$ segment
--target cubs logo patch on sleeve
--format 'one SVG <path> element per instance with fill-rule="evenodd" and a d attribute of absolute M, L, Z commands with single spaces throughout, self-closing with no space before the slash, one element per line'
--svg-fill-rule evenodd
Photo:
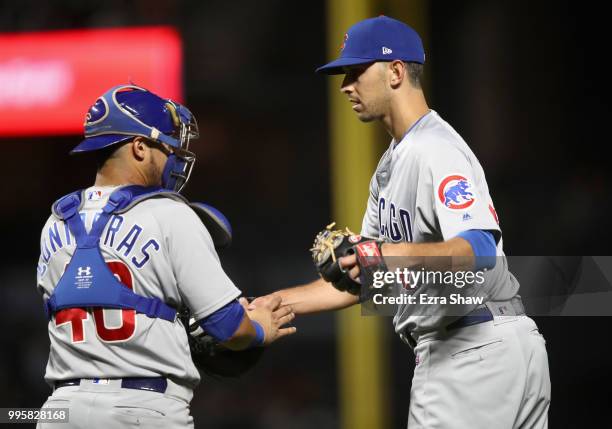
<path fill-rule="evenodd" d="M 455 174 L 444 177 L 440 182 L 437 192 L 438 200 L 447 208 L 453 210 L 461 210 L 466 209 L 472 206 L 476 200 L 472 185 L 469 179 L 462 175 L 458 174 Z"/>

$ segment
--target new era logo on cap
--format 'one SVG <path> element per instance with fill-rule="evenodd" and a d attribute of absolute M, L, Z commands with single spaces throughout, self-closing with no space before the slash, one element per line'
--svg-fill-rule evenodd
<path fill-rule="evenodd" d="M 382 54 L 384 55 L 388 55 L 393 53 L 393 51 L 391 49 L 386 47 L 382 47 Z"/>

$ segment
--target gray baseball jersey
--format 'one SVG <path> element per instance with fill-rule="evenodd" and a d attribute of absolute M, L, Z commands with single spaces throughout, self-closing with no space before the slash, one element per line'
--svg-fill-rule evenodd
<path fill-rule="evenodd" d="M 475 229 L 491 231 L 497 239 L 497 262 L 494 268 L 485 273 L 485 282 L 481 285 L 478 293 L 485 296 L 485 300 L 508 300 L 516 294 L 519 286 L 517 281 L 507 268 L 500 228 L 482 167 L 469 147 L 456 131 L 433 110 L 418 121 L 406 134 L 400 142 L 392 141 L 390 147 L 383 155 L 371 180 L 370 193 L 361 233 L 365 235 L 382 238 L 390 242 L 437 242 L 449 239 L 464 231 Z M 417 300 L 416 304 L 399 305 L 394 320 L 396 333 L 406 329 L 411 332 L 423 332 L 433 330 L 445 323 L 444 317 L 450 315 L 457 316 L 457 306 L 440 305 L 432 312 L 431 304 L 420 304 Z M 449 292 L 438 287 L 425 284 L 415 290 L 416 294 L 427 293 L 430 297 Z M 464 309 L 466 313 L 475 307 L 469 305 Z"/>
<path fill-rule="evenodd" d="M 101 251 L 112 272 L 126 285 L 140 295 L 159 298 L 175 308 L 188 307 L 196 319 L 204 318 L 239 296 L 240 292 L 222 269 L 210 235 L 196 214 L 186 204 L 166 198 L 154 198 L 143 201 L 125 213 L 112 217 L 100 238 Z M 192 361 L 186 333 L 180 319 L 173 323 L 128 310 L 108 309 L 70 309 L 59 311 L 49 323 L 50 351 L 45 378 L 50 383 L 56 380 L 79 378 L 168 377 L 181 384 L 193 387 L 199 382 L 200 377 Z M 43 228 L 41 238 L 41 254 L 38 265 L 38 289 L 47 297 L 52 293 L 75 249 L 75 241 L 64 222 L 52 215 Z M 84 206 L 80 214 L 88 230 L 115 187 L 92 187 L 86 190 Z"/>

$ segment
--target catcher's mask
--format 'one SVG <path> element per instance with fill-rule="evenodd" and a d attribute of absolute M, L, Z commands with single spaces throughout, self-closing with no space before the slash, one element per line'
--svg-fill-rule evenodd
<path fill-rule="evenodd" d="M 133 85 L 119 85 L 110 89 L 97 99 L 87 113 L 84 125 L 86 138 L 70 152 L 73 154 L 97 150 L 130 140 L 137 136 L 143 137 L 159 145 L 166 144 L 171 148 L 162 176 L 162 187 L 179 193 L 188 180 L 195 160 L 195 154 L 189 151 L 189 144 L 191 140 L 199 137 L 198 127 L 194 116 L 187 108 L 169 99 L 164 99 L 143 88 Z"/>

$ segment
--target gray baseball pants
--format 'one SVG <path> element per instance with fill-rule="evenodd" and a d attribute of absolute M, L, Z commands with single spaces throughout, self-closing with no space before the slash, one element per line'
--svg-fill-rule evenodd
<path fill-rule="evenodd" d="M 410 398 L 408 428 L 447 429 L 465 428 L 474 429 L 544 429 L 548 427 L 548 411 L 551 394 L 551 388 L 545 340 L 539 332 L 534 321 L 525 315 L 517 316 L 497 316 L 491 321 L 450 331 L 441 330 L 419 336 L 414 349 L 417 363 L 414 374 Z"/>
<path fill-rule="evenodd" d="M 80 386 L 69 386 L 56 389 L 44 404 L 42 408 L 69 408 L 69 423 L 39 423 L 36 429 L 115 429 L 137 427 L 173 429 L 194 428 L 193 419 L 190 414 L 189 402 L 192 394 L 188 390 L 169 381 L 169 387 L 165 393 L 123 388 L 120 386 L 121 380 L 108 380 L 108 384 L 95 384 L 88 380 L 82 380 Z"/>

